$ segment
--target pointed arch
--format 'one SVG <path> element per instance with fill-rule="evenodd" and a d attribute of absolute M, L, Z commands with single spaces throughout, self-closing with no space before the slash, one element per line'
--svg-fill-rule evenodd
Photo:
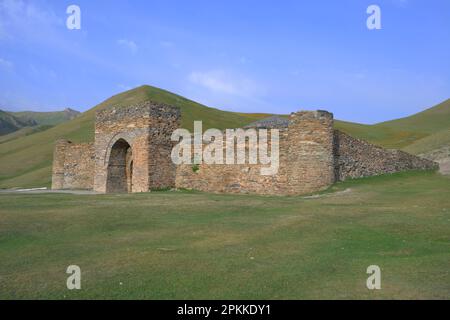
<path fill-rule="evenodd" d="M 132 173 L 133 155 L 131 145 L 124 139 L 120 138 L 113 144 L 109 153 L 109 157 L 107 167 L 107 175 L 106 192 L 111 193 L 121 193 L 132 192 L 133 188 L 133 171 Z"/>

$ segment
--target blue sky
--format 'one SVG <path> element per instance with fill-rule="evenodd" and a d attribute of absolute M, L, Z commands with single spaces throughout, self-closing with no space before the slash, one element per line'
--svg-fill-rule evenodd
<path fill-rule="evenodd" d="M 336 118 L 367 123 L 372 123 L 408 115 L 422 110 L 450 97 L 450 0 L 398 0 L 234 1 L 167 1 L 108 1 L 92 0 L 86 1 L 0 0 L 0 108 L 12 110 L 30 110 L 45 111 L 71 107 L 83 111 L 92 107 L 114 94 L 144 84 L 161 87 L 212 107 L 243 112 L 287 113 L 299 110 L 325 109 L 334 113 Z M 73 3 L 81 8 L 81 30 L 66 29 L 66 8 Z M 369 30 L 366 26 L 367 6 L 377 4 L 381 10 L 382 30 Z"/>

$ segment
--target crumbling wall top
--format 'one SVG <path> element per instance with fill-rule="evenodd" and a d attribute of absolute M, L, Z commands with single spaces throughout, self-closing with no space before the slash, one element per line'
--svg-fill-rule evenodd
<path fill-rule="evenodd" d="M 307 120 L 308 119 L 333 119 L 333 113 L 323 110 L 317 110 L 315 111 L 302 111 L 294 112 L 290 114 L 290 120 L 297 119 Z"/>
<path fill-rule="evenodd" d="M 146 101 L 141 103 L 128 106 L 110 106 L 102 110 L 96 112 L 96 122 L 122 121 L 124 119 L 130 119 L 151 118 L 149 117 L 158 118 L 163 118 L 180 117 L 180 108 L 150 101 Z"/>

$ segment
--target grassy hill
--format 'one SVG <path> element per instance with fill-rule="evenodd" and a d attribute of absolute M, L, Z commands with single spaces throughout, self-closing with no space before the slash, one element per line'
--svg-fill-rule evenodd
<path fill-rule="evenodd" d="M 439 104 L 422 112 L 421 112 L 408 117 L 380 123 L 373 125 L 366 125 L 344 122 L 336 122 L 336 127 L 350 134 L 367 140 L 373 143 L 389 148 L 395 148 L 409 150 L 409 152 L 420 153 L 419 148 L 408 147 L 422 139 L 438 133 L 435 140 L 443 143 L 447 139 L 443 137 L 447 134 L 450 127 L 450 99 Z M 443 132 L 438 134 L 441 131 Z"/>
<path fill-rule="evenodd" d="M 47 130 L 31 134 L 24 132 L 22 137 L 12 140 L 0 140 L 0 188 L 23 187 L 50 186 L 51 178 L 51 171 L 54 143 L 58 138 L 64 138 L 77 142 L 94 141 L 94 120 L 95 112 L 109 106 L 124 106 L 148 100 L 178 106 L 181 110 L 183 127 L 192 130 L 193 120 L 202 120 L 204 128 L 217 128 L 222 129 L 240 127 L 270 115 L 266 114 L 251 114 L 228 112 L 208 107 L 164 90 L 149 86 L 143 86 L 121 93 L 110 98 L 72 120 L 53 127 Z M 373 125 L 365 125 L 341 121 L 335 121 L 335 127 L 356 137 L 362 138 L 379 145 L 390 148 L 401 148 L 410 146 L 417 141 L 433 135 L 446 128 L 450 128 L 450 99 L 439 105 L 410 117 Z M 446 142 L 446 130 L 438 136 L 441 142 Z"/>
<path fill-rule="evenodd" d="M 45 130 L 53 126 L 73 119 L 81 113 L 66 107 L 66 110 L 53 112 L 36 112 L 30 111 L 12 112 L 0 110 L 0 143 L 12 140 L 26 135 Z"/>
<path fill-rule="evenodd" d="M 69 108 L 67 108 L 62 111 L 50 112 L 37 112 L 31 111 L 11 112 L 7 112 L 10 114 L 24 122 L 35 123 L 36 125 L 51 126 L 59 124 L 75 118 L 80 114 L 80 112 Z"/>
<path fill-rule="evenodd" d="M 446 146 L 450 146 L 450 127 L 442 130 L 418 140 L 402 149 L 405 151 L 414 154 L 424 154 L 443 147 Z"/>
<path fill-rule="evenodd" d="M 16 131 L 24 127 L 37 125 L 36 124 L 36 123 L 32 121 L 27 121 L 20 119 L 17 117 L 7 112 L 0 110 L 0 135 L 8 134 L 12 132 Z"/>
<path fill-rule="evenodd" d="M 94 141 L 94 122 L 95 112 L 110 106 L 124 106 L 137 103 L 151 99 L 156 102 L 169 104 L 180 107 L 182 115 L 182 127 L 192 130 L 193 120 L 203 120 L 204 128 L 217 128 L 222 129 L 242 126 L 251 122 L 269 116 L 265 114 L 241 114 L 223 111 L 205 106 L 164 90 L 149 86 L 142 86 L 114 96 L 108 99 L 74 119 L 56 126 L 50 129 L 19 138 L 12 141 L 8 141 L 0 144 L 0 188 L 45 186 L 49 186 L 51 181 L 51 166 L 53 154 L 54 142 L 61 137 L 77 142 Z"/>
<path fill-rule="evenodd" d="M 43 125 L 39 126 L 31 126 L 33 127 L 27 126 L 10 133 L 4 135 L 0 135 L 0 144 L 16 139 L 33 134 L 39 132 L 44 131 L 52 127 L 51 125 Z"/>

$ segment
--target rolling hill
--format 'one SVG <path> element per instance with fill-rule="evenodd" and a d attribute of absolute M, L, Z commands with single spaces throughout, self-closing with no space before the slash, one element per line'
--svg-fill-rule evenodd
<path fill-rule="evenodd" d="M 23 121 L 28 122 L 33 122 L 37 125 L 44 125 L 51 126 L 56 125 L 75 118 L 81 113 L 70 108 L 66 108 L 62 111 L 50 112 L 38 112 L 30 111 L 12 112 L 8 112 L 17 118 Z"/>
<path fill-rule="evenodd" d="M 350 134 L 367 140 L 373 143 L 389 148 L 396 148 L 440 163 L 440 172 L 444 174 L 450 174 L 450 98 L 440 104 L 408 117 L 380 123 L 373 125 L 365 125 L 350 123 L 336 122 L 336 127 Z"/>
<path fill-rule="evenodd" d="M 402 149 L 405 151 L 414 154 L 425 154 L 429 153 L 446 146 L 450 147 L 450 127 L 439 131 L 435 133 L 418 140 Z"/>
<path fill-rule="evenodd" d="M 35 133 L 38 132 L 44 131 L 52 127 L 51 125 L 41 125 L 39 126 L 27 126 L 12 132 L 4 135 L 0 135 L 0 144 L 25 136 L 27 136 Z"/>
<path fill-rule="evenodd" d="M 221 129 L 241 127 L 252 122 L 270 116 L 266 114 L 251 114 L 228 112 L 208 107 L 167 91 L 150 86 L 142 86 L 114 96 L 85 112 L 76 118 L 43 131 L 25 135 L 11 141 L 0 142 L 0 188 L 23 187 L 50 186 L 51 178 L 51 170 L 54 142 L 61 137 L 77 142 L 83 142 L 92 141 L 94 137 L 94 120 L 95 112 L 109 106 L 123 106 L 137 103 L 148 100 L 178 106 L 181 110 L 183 127 L 192 130 L 193 120 L 202 120 L 204 129 L 211 128 L 217 128 Z M 441 104 L 413 116 L 374 125 L 365 125 L 335 120 L 335 127 L 356 137 L 362 138 L 379 145 L 392 148 L 401 148 L 411 146 L 415 143 L 450 127 L 449 121 L 450 109 L 450 99 Z M 446 130 L 438 136 L 441 142 L 446 142 Z"/>
<path fill-rule="evenodd" d="M 425 150 L 419 150 L 419 147 L 415 148 L 410 146 L 425 138 L 443 131 L 437 136 L 440 141 L 445 142 L 444 136 L 449 133 L 445 130 L 450 128 L 450 99 L 447 100 L 433 107 L 408 117 L 403 118 L 380 123 L 373 125 L 366 125 L 344 122 L 337 122 L 336 127 L 350 134 L 367 140 L 373 143 L 389 148 L 405 149 L 416 154 L 421 153 Z"/>
<path fill-rule="evenodd" d="M 25 121 L 7 112 L 0 110 L 0 135 L 8 134 L 12 132 L 13 132 L 25 127 L 32 126 L 36 125 L 36 123 L 32 121 Z"/>

